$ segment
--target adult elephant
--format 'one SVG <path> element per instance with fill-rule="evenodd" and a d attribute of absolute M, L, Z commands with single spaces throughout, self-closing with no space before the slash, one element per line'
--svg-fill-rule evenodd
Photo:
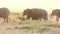
<path fill-rule="evenodd" d="M 0 17 L 3 18 L 4 18 L 4 23 L 6 21 L 8 24 L 8 21 L 9 9 L 4 7 L 5 8 L 0 8 Z"/>
<path fill-rule="evenodd" d="M 34 8 L 32 9 L 28 9 L 24 10 L 23 14 L 23 18 L 26 14 L 27 16 L 26 20 L 27 19 L 30 19 L 30 17 L 34 20 L 42 19 L 43 18 L 45 20 L 47 20 L 47 11 L 43 9 L 38 9 Z"/>
<path fill-rule="evenodd" d="M 56 21 L 59 21 L 60 15 L 60 10 L 58 9 L 54 9 L 51 14 L 50 17 L 53 18 L 51 17 L 56 16 Z"/>

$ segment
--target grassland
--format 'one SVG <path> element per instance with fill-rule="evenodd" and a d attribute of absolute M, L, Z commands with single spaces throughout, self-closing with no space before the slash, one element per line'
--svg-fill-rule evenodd
<path fill-rule="evenodd" d="M 0 31 L 1 29 L 0 34 L 60 34 L 60 22 L 56 22 L 54 17 L 52 20 L 50 17 L 48 21 L 45 21 L 41 20 L 43 21 L 37 20 L 39 21 L 33 20 L 28 20 L 22 21 L 17 18 L 20 16 L 22 16 L 22 13 L 18 14 L 19 13 L 11 13 L 9 17 L 10 17 L 10 19 L 9 23 L 5 23 L 1 22 L 0 25 Z M 3 22 L 3 19 L 2 20 Z"/>

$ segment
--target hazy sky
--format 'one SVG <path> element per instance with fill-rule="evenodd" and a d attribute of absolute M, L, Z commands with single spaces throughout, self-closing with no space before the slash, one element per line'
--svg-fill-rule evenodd
<path fill-rule="evenodd" d="M 6 7 L 10 9 L 10 11 L 12 11 L 17 12 L 22 11 L 27 8 L 41 8 L 46 10 L 50 12 L 51 11 L 54 9 L 60 9 L 60 0 L 0 0 L 0 7 Z"/>

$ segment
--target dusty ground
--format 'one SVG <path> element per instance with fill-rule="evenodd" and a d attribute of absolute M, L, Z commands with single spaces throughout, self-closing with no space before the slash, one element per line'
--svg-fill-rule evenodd
<path fill-rule="evenodd" d="M 25 26 L 25 24 L 27 25 L 30 25 L 26 23 L 2 23 L 0 24 L 0 34 L 41 34 L 41 32 L 36 32 L 35 30 L 29 30 L 29 29 L 21 29 L 19 28 L 20 26 L 23 26 L 24 25 Z M 51 31 L 44 31 L 43 34 L 60 34 L 60 27 L 47 27 L 51 29 Z M 43 25 L 40 26 L 45 27 Z M 37 24 L 39 26 L 39 24 Z M 36 25 L 35 23 L 34 23 Z M 34 26 L 34 27 L 36 27 Z M 32 25 L 33 26 L 33 25 Z M 19 26 L 19 27 L 18 26 Z"/>

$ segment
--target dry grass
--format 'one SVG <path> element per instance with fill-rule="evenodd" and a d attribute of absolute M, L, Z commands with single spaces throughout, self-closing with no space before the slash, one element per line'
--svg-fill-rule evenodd
<path fill-rule="evenodd" d="M 20 16 L 22 16 L 22 12 L 21 14 L 16 13 L 12 14 L 14 13 L 10 14 L 10 16 L 9 16 L 11 20 L 10 21 L 9 23 L 13 24 L 11 25 L 14 26 L 14 29 L 20 29 L 20 30 L 24 29 L 28 29 L 28 31 L 30 31 L 35 32 L 33 31 L 37 32 L 41 32 L 39 33 L 44 32 L 49 32 L 56 31 L 59 32 L 57 30 L 59 27 L 60 29 L 60 23 L 55 21 L 54 17 L 52 21 L 50 17 L 49 16 L 49 20 L 44 22 L 44 21 L 37 20 L 39 21 L 33 20 L 28 20 L 22 21 L 17 18 Z M 9 28 L 6 30 L 10 29 L 12 28 Z M 57 29 L 55 30 L 54 30 L 56 27 Z M 18 23 L 18 24 L 17 25 L 17 23 Z M 52 28 L 53 28 L 53 29 L 52 29 Z"/>

